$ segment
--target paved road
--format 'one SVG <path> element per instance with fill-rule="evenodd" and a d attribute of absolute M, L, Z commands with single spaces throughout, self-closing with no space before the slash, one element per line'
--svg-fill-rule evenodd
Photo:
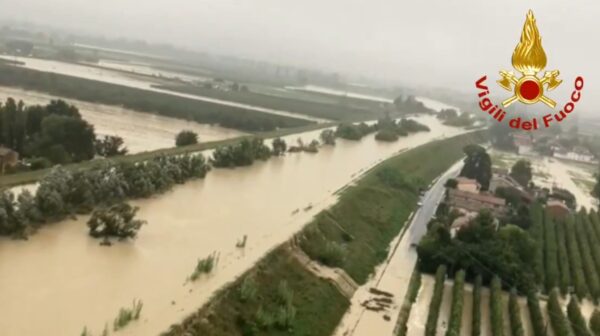
<path fill-rule="evenodd" d="M 436 180 L 422 198 L 422 205 L 415 213 L 404 234 L 393 242 L 391 246 L 393 253 L 388 259 L 387 263 L 377 269 L 376 274 L 371 281 L 359 288 L 352 300 L 352 305 L 349 311 L 344 317 L 334 336 L 369 336 L 373 335 L 392 336 L 400 308 L 407 290 L 411 275 L 418 258 L 415 247 L 410 246 L 414 243 L 418 243 L 427 230 L 427 224 L 435 213 L 439 202 L 443 199 L 445 190 L 444 185 L 448 179 L 457 176 L 462 166 L 462 160 L 454 165 Z M 365 310 L 360 304 L 370 298 L 369 288 L 374 288 L 395 294 L 395 303 L 387 312 L 376 312 Z M 384 319 L 384 315 L 390 318 L 389 322 Z"/>

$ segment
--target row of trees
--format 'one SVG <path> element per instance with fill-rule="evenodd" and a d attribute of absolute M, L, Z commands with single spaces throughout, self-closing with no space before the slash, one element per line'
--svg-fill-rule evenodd
<path fill-rule="evenodd" d="M 425 327 L 425 336 L 435 336 L 436 334 L 438 317 L 439 317 L 440 310 L 443 297 L 444 284 L 446 276 L 447 269 L 445 265 L 440 265 L 437 269 L 435 274 L 435 284 L 432 297 L 430 302 L 428 315 L 427 320 Z"/>
<path fill-rule="evenodd" d="M 538 205 L 534 205 L 533 211 L 534 217 L 534 224 L 532 228 L 537 230 L 541 220 L 544 234 L 541 239 L 536 235 L 536 242 L 543 242 L 543 249 L 542 254 L 544 255 L 543 276 L 544 281 L 539 283 L 543 284 L 546 292 L 550 292 L 553 288 L 557 287 L 563 295 L 567 294 L 569 286 L 573 287 L 576 294 L 580 297 L 589 296 L 596 300 L 600 298 L 600 246 L 597 242 L 600 242 L 600 223 L 596 212 L 588 213 L 584 210 L 563 220 L 554 219 L 547 215 L 540 218 Z M 532 234 L 536 234 L 535 230 Z"/>
<path fill-rule="evenodd" d="M 17 198 L 11 191 L 4 191 L 0 193 L 0 235 L 24 236 L 41 224 L 62 219 L 69 215 L 80 213 L 88 213 L 96 207 L 109 206 L 123 201 L 129 198 L 138 198 L 147 197 L 167 190 L 177 183 L 182 183 L 190 179 L 204 177 L 210 168 L 201 155 L 183 155 L 179 156 L 161 157 L 139 163 L 118 163 L 104 162 L 91 169 L 71 171 L 59 167 L 55 168 L 39 182 L 39 187 L 34 195 L 24 190 Z"/>
<path fill-rule="evenodd" d="M 422 132 L 429 132 L 430 128 L 414 120 L 410 119 L 403 118 L 397 121 L 388 117 L 379 120 L 376 126 L 378 132 L 375 137 L 376 140 L 385 141 L 396 141 L 401 136 L 406 136 L 411 133 Z"/>
<path fill-rule="evenodd" d="M 460 334 L 462 318 L 464 295 L 463 297 L 464 288 L 465 274 L 464 270 L 459 270 L 455 275 L 454 279 L 454 283 L 452 295 L 452 302 L 451 309 L 446 336 L 459 336 Z"/>

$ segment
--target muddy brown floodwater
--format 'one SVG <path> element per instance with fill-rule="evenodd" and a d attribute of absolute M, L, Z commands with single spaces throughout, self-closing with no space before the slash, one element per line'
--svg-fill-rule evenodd
<path fill-rule="evenodd" d="M 62 99 L 76 106 L 84 119 L 94 126 L 97 135 L 117 135 L 123 138 L 124 142 L 130 153 L 134 153 L 172 147 L 175 145 L 175 135 L 182 130 L 191 130 L 197 133 L 201 142 L 221 140 L 244 135 L 245 133 L 236 130 L 178 119 L 161 116 L 149 113 L 143 113 L 120 107 L 85 102 L 72 99 L 67 99 L 38 92 L 0 86 L 0 101 L 4 102 L 9 97 L 23 101 L 26 105 L 45 104 L 54 99 Z"/>
<path fill-rule="evenodd" d="M 144 302 L 141 319 L 120 331 L 120 335 L 144 336 L 157 335 L 205 303 L 215 291 L 248 269 L 268 251 L 287 239 L 321 210 L 335 202 L 334 192 L 380 161 L 404 149 L 420 145 L 439 137 L 455 135 L 464 131 L 440 125 L 434 117 L 423 117 L 419 120 L 429 125 L 433 132 L 413 134 L 394 143 L 376 142 L 372 134 L 359 142 L 339 140 L 335 147 L 323 147 L 318 154 L 299 153 L 273 159 L 244 168 L 214 170 L 206 178 L 175 187 L 172 191 L 149 199 L 131 202 L 140 207 L 139 217 L 148 221 L 135 241 L 117 243 L 110 247 L 101 247 L 96 240 L 88 237 L 86 227 L 87 216 L 46 226 L 27 241 L 13 241 L 6 239 L 0 241 L 0 327 L 3 336 L 64 335 L 78 335 L 85 325 L 97 334 L 107 322 L 110 326 L 120 307 L 129 306 L 135 297 Z M 192 283 L 185 282 L 198 260 L 216 251 L 220 254 L 219 263 L 213 273 Z M 234 246 L 245 235 L 249 235 L 245 250 Z M 304 139 L 315 139 L 320 131 L 302 133 Z"/>

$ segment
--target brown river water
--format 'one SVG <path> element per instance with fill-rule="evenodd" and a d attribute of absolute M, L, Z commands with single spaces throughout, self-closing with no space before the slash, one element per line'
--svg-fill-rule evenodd
<path fill-rule="evenodd" d="M 140 320 L 119 331 L 119 335 L 143 336 L 157 335 L 195 310 L 208 300 L 215 291 L 248 269 L 267 252 L 290 237 L 317 213 L 335 202 L 334 192 L 351 182 L 372 166 L 402 150 L 423 144 L 436 138 L 452 136 L 464 131 L 441 125 L 434 117 L 420 117 L 420 121 L 429 125 L 432 131 L 408 136 L 394 143 L 378 143 L 371 134 L 359 142 L 339 140 L 335 147 L 322 147 L 318 154 L 298 153 L 257 163 L 250 167 L 212 170 L 205 179 L 189 182 L 161 195 L 132 203 L 140 207 L 139 217 L 148 221 L 135 241 L 115 243 L 112 247 L 101 247 L 96 240 L 88 237 L 86 227 L 87 215 L 44 227 L 27 241 L 0 240 L 0 333 L 4 336 L 79 335 L 85 325 L 98 335 L 106 323 L 111 327 L 120 307 L 129 307 L 134 298 L 141 299 L 144 305 Z M 191 283 L 186 282 L 198 259 L 217 251 L 220 255 L 218 265 L 212 273 Z M 234 245 L 245 235 L 249 236 L 245 249 L 239 249 Z M 300 135 L 307 140 L 317 138 L 319 130 Z M 286 140 L 296 139 L 299 135 L 291 135 Z"/>

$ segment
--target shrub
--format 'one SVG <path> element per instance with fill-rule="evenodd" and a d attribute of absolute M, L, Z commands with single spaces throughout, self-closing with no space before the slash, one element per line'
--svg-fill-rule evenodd
<path fill-rule="evenodd" d="M 143 304 L 141 300 L 134 300 L 131 308 L 121 308 L 118 314 L 113 323 L 113 331 L 117 331 L 123 328 L 128 325 L 131 321 L 138 320 L 140 316 L 142 308 L 143 308 Z"/>
<path fill-rule="evenodd" d="M 189 130 L 183 130 L 176 135 L 175 143 L 177 147 L 187 146 L 188 145 L 197 144 L 198 142 L 198 137 L 197 133 L 194 132 Z"/>
<path fill-rule="evenodd" d="M 567 312 L 568 318 L 571 324 L 573 332 L 577 336 L 591 336 L 591 334 L 587 327 L 587 323 L 580 310 L 579 304 L 576 296 L 572 296 L 567 307 Z"/>
<path fill-rule="evenodd" d="M 104 209 L 100 209 L 93 212 L 87 223 L 90 235 L 95 238 L 104 238 L 106 242 L 109 237 L 116 237 L 120 239 L 134 238 L 145 221 L 134 219 L 138 209 L 137 207 L 133 207 L 126 203 L 120 203 Z"/>
<path fill-rule="evenodd" d="M 453 291 L 452 298 L 452 303 L 448 327 L 446 334 L 448 336 L 459 336 L 461 327 L 463 306 L 463 297 L 465 274 L 465 270 L 460 270 L 455 274 Z"/>
<path fill-rule="evenodd" d="M 482 276 L 478 274 L 475 279 L 473 290 L 473 303 L 472 307 L 473 311 L 472 322 L 472 336 L 480 336 L 481 332 L 481 296 Z"/>
<path fill-rule="evenodd" d="M 375 135 L 375 139 L 379 141 L 393 142 L 398 140 L 399 136 L 398 135 L 394 130 L 386 129 L 381 129 L 383 130 L 379 130 L 377 134 Z"/>
<path fill-rule="evenodd" d="M 567 336 L 573 336 L 573 334 L 568 321 L 563 312 L 559 300 L 559 295 L 557 289 L 553 289 L 550 293 L 547 305 L 548 315 L 554 331 L 554 335 Z"/>
<path fill-rule="evenodd" d="M 331 146 L 335 145 L 336 142 L 335 141 L 336 136 L 335 131 L 334 131 L 330 129 L 326 129 L 321 132 L 320 135 L 321 142 L 326 145 L 331 145 Z"/>
<path fill-rule="evenodd" d="M 436 336 L 437 323 L 439 315 L 441 303 L 443 297 L 444 283 L 446 275 L 446 265 L 440 265 L 437 269 L 435 279 L 435 284 L 433 293 L 431 301 L 429 307 L 429 311 L 427 320 L 425 328 L 425 336 Z"/>
<path fill-rule="evenodd" d="M 509 311 L 510 323 L 512 334 L 512 336 L 524 336 L 524 331 L 521 318 L 521 313 L 517 294 L 516 289 L 513 288 L 510 293 L 509 300 Z"/>
<path fill-rule="evenodd" d="M 217 261 L 217 256 L 216 252 L 212 254 L 203 259 L 199 259 L 197 262 L 196 266 L 191 276 L 190 275 L 190 280 L 194 281 L 203 274 L 210 274 L 216 265 Z"/>
<path fill-rule="evenodd" d="M 490 296 L 490 304 L 491 324 L 492 336 L 503 336 L 504 334 L 503 302 L 501 294 L 502 292 L 501 281 L 499 277 L 495 276 L 491 281 Z"/>

